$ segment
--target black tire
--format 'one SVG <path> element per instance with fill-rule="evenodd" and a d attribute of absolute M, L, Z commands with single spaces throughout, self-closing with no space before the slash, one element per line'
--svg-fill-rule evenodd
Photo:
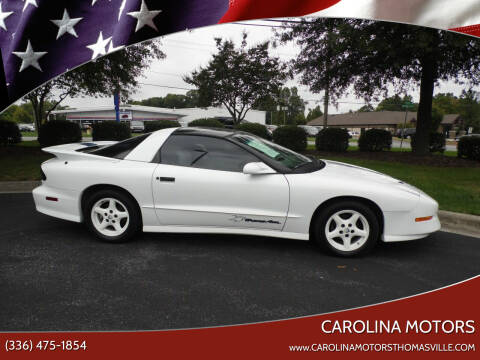
<path fill-rule="evenodd" d="M 330 205 L 319 214 L 318 214 L 314 220 L 313 229 L 313 242 L 322 249 L 338 256 L 346 257 L 365 254 L 372 250 L 377 243 L 380 236 L 380 230 L 379 221 L 377 217 L 370 207 L 360 202 L 354 201 L 342 201 Z M 345 210 L 353 210 L 363 215 L 368 223 L 369 229 L 369 235 L 365 243 L 359 247 L 349 251 L 342 251 L 332 246 L 327 239 L 325 231 L 329 218 L 336 213 Z"/>
<path fill-rule="evenodd" d="M 140 211 L 137 204 L 129 195 L 124 193 L 124 192 L 113 189 L 104 189 L 96 192 L 89 196 L 84 203 L 83 210 L 85 222 L 89 230 L 101 241 L 112 243 L 120 243 L 132 240 L 135 235 L 140 231 L 142 224 Z M 123 204 L 129 216 L 128 223 L 123 233 L 117 236 L 108 236 L 99 232 L 95 227 L 92 221 L 92 215 L 91 217 L 92 208 L 98 201 L 105 198 L 112 198 L 117 200 Z"/>

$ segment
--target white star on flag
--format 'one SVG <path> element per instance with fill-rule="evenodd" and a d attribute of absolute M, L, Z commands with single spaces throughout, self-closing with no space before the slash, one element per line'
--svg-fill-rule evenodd
<path fill-rule="evenodd" d="M 14 12 L 3 12 L 2 7 L 2 3 L 0 3 L 0 27 L 6 31 L 7 31 L 7 29 L 5 23 L 5 19 L 13 13 Z"/>
<path fill-rule="evenodd" d="M 126 13 L 129 15 L 137 19 L 137 22 L 135 32 L 136 32 L 142 28 L 146 25 L 147 25 L 157 31 L 159 30 L 157 28 L 153 21 L 153 17 L 154 19 L 158 14 L 162 12 L 161 10 L 155 10 L 149 11 L 146 5 L 144 0 L 142 0 L 141 9 L 138 11 Z"/>
<path fill-rule="evenodd" d="M 63 34 L 68 33 L 76 37 L 78 37 L 78 36 L 74 28 L 74 26 L 83 18 L 70 18 L 68 13 L 66 9 L 64 9 L 64 11 L 63 16 L 61 20 L 51 20 L 51 23 L 52 22 L 59 27 L 56 39 L 59 39 Z"/>
<path fill-rule="evenodd" d="M 100 55 L 105 55 L 106 53 L 106 47 L 110 41 L 112 37 L 109 37 L 105 39 L 103 37 L 102 31 L 100 31 L 97 41 L 95 44 L 90 45 L 86 46 L 93 51 L 93 53 L 91 59 L 94 59 Z"/>
<path fill-rule="evenodd" d="M 38 8 L 37 0 L 23 0 L 25 3 L 24 7 L 22 11 L 22 12 L 25 11 L 25 10 L 29 4 L 30 4 Z"/>
<path fill-rule="evenodd" d="M 40 71 L 42 71 L 42 70 L 38 62 L 39 59 L 46 54 L 48 53 L 46 52 L 34 52 L 34 51 L 31 45 L 30 40 L 28 40 L 27 48 L 25 52 L 14 52 L 12 53 L 22 59 L 22 63 L 19 72 L 23 72 L 22 71 L 30 66 L 34 67 Z"/>

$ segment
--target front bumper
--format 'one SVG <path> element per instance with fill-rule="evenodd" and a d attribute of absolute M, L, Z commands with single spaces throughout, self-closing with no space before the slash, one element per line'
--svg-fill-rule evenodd
<path fill-rule="evenodd" d="M 75 191 L 50 187 L 43 182 L 42 185 L 34 189 L 32 193 L 37 211 L 47 215 L 66 220 L 77 222 L 82 222 L 82 213 L 79 198 L 79 194 Z M 46 199 L 49 198 L 57 199 L 56 201 L 48 200 Z"/>
<path fill-rule="evenodd" d="M 384 212 L 384 230 L 383 241 L 388 242 L 393 242 L 420 239 L 426 237 L 432 233 L 440 230 L 441 226 L 438 216 L 438 203 L 427 195 L 421 192 L 417 205 L 413 210 L 405 212 Z M 415 222 L 415 218 L 420 218 L 427 217 L 432 216 L 431 220 Z"/>

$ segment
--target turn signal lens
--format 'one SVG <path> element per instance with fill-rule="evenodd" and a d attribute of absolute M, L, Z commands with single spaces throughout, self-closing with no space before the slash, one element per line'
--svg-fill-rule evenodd
<path fill-rule="evenodd" d="M 58 200 L 58 198 L 54 197 L 50 197 L 48 196 L 47 195 L 46 200 L 50 201 L 54 201 L 57 202 Z"/>
<path fill-rule="evenodd" d="M 419 217 L 415 219 L 415 222 L 421 222 L 430 220 L 434 217 L 432 216 L 429 216 L 425 217 Z"/>

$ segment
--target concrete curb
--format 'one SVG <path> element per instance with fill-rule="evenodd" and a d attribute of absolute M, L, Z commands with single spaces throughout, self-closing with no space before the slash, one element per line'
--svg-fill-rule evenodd
<path fill-rule="evenodd" d="M 446 231 L 474 237 L 480 238 L 480 216 L 473 215 L 440 210 L 438 214 L 440 221 L 442 225 L 442 230 Z"/>
<path fill-rule="evenodd" d="M 468 236 L 480 238 L 480 216 L 452 212 L 448 211 L 440 210 L 438 214 L 442 225 L 442 231 L 450 232 Z M 0 181 L 0 194 L 5 193 L 29 193 L 36 187 L 40 185 L 41 181 Z"/>
<path fill-rule="evenodd" d="M 33 189 L 41 184 L 41 181 L 0 181 L 0 193 L 20 193 L 31 192 Z"/>

